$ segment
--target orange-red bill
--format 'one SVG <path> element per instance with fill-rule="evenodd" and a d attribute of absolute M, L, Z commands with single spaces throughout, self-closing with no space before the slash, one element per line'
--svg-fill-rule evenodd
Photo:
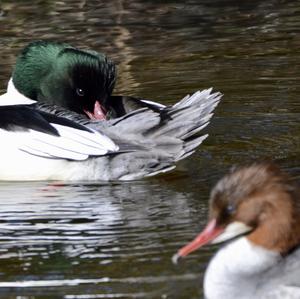
<path fill-rule="evenodd" d="M 214 239 L 224 231 L 224 228 L 218 227 L 217 228 L 216 219 L 212 219 L 206 226 L 202 232 L 192 241 L 185 246 L 180 249 L 173 257 L 172 259 L 174 263 L 177 263 L 177 261 L 180 257 L 184 257 L 204 245 L 207 244 Z"/>
<path fill-rule="evenodd" d="M 94 107 L 94 111 L 92 112 L 85 110 L 84 111 L 90 119 L 95 120 L 106 120 L 106 113 L 107 113 L 104 107 L 102 107 L 99 101 L 96 101 Z"/>

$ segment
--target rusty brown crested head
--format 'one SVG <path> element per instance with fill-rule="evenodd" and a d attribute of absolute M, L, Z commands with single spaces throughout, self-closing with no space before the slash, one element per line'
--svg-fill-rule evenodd
<path fill-rule="evenodd" d="M 247 235 L 248 240 L 254 244 L 270 250 L 285 254 L 300 243 L 300 205 L 299 190 L 297 186 L 289 176 L 278 168 L 275 164 L 268 162 L 255 163 L 244 166 L 232 168 L 229 173 L 219 180 L 211 192 L 209 203 L 209 222 L 202 232 L 190 243 L 178 251 L 175 256 L 174 260 L 187 255 L 203 245 L 211 243 L 218 243 L 232 239 L 243 235 Z"/>
<path fill-rule="evenodd" d="M 235 167 L 216 184 L 211 193 L 210 200 L 210 219 L 215 218 L 218 225 L 225 226 L 229 223 L 234 221 L 241 222 L 252 228 L 252 232 L 248 236 L 249 240 L 266 248 L 277 250 L 283 253 L 287 251 L 295 243 L 299 242 L 299 237 L 295 237 L 296 228 L 300 230 L 298 218 L 300 211 L 300 199 L 298 199 L 298 188 L 291 178 L 277 166 L 273 163 L 269 162 L 260 162 L 245 166 Z"/>

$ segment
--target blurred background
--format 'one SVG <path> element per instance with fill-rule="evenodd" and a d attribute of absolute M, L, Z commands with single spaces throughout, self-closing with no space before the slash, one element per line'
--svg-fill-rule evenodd
<path fill-rule="evenodd" d="M 211 87 L 225 94 L 206 132 L 210 135 L 193 156 L 181 163 L 176 171 L 159 178 L 125 183 L 78 183 L 52 185 L 48 182 L 32 183 L 1 183 L 0 194 L 0 297 L 24 299 L 57 298 L 202 298 L 202 277 L 207 263 L 216 248 L 206 248 L 191 256 L 178 266 L 171 265 L 171 256 L 181 246 L 192 238 L 205 225 L 207 214 L 207 201 L 211 187 L 233 164 L 268 158 L 276 161 L 285 169 L 298 178 L 300 161 L 299 93 L 300 29 L 300 2 L 281 0 L 239 0 L 140 1 L 136 0 L 88 1 L 67 0 L 56 1 L 36 0 L 11 1 L 1 0 L 0 5 L 0 90 L 4 92 L 18 54 L 23 47 L 33 40 L 43 39 L 67 42 L 78 47 L 104 52 L 118 64 L 118 79 L 114 94 L 138 96 L 170 104 L 197 90 Z"/>

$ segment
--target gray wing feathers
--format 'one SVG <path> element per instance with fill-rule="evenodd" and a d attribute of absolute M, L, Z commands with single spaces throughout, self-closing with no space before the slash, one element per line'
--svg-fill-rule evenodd
<path fill-rule="evenodd" d="M 150 176 L 168 171 L 174 168 L 176 162 L 185 158 L 192 154 L 208 135 L 199 135 L 199 132 L 208 125 L 214 110 L 220 101 L 222 96 L 219 92 L 213 93 L 211 88 L 203 91 L 198 91 L 192 95 L 188 95 L 174 105 L 163 108 L 158 112 L 152 110 L 147 108 L 142 108 L 127 114 L 121 118 L 104 121 L 91 121 L 77 114 L 55 106 L 53 113 L 59 116 L 63 116 L 76 121 L 93 129 L 107 136 L 118 145 L 119 151 L 113 155 L 105 158 L 105 171 L 109 172 L 106 176 L 111 179 L 129 180 Z M 45 110 L 49 112 L 47 106 L 39 105 L 39 109 Z"/>
<path fill-rule="evenodd" d="M 188 96 L 173 106 L 169 107 L 164 111 L 165 115 L 161 116 L 153 111 L 146 110 L 112 126 L 119 128 L 122 133 L 130 137 L 130 140 L 137 142 L 150 150 L 162 150 L 174 157 L 176 161 L 187 156 L 186 154 L 195 150 L 208 135 L 199 136 L 198 133 L 208 125 L 214 110 L 220 100 L 222 95 L 219 93 L 210 93 L 211 89 L 197 92 L 191 96 Z"/>
<path fill-rule="evenodd" d="M 213 114 L 212 112 L 218 104 L 222 96 L 220 93 L 211 93 L 211 89 L 197 92 L 191 96 L 187 96 L 173 106 L 164 108 L 160 114 L 148 109 L 141 109 L 119 119 L 106 122 L 98 123 L 97 129 L 105 133 L 121 147 L 120 144 L 124 143 L 124 139 L 133 146 L 139 147 L 139 150 L 126 153 L 126 160 L 124 154 L 118 156 L 114 159 L 118 161 L 119 169 L 122 168 L 123 172 L 121 179 L 131 179 L 154 175 L 175 168 L 175 163 L 185 158 L 194 153 L 198 146 L 207 138 L 207 134 L 200 136 L 199 132 L 207 126 Z M 95 123 L 92 127 L 95 129 Z"/>

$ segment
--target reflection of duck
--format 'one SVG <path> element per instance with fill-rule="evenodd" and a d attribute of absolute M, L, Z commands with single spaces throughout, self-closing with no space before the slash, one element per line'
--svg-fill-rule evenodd
<path fill-rule="evenodd" d="M 163 261 L 168 265 L 167 255 L 162 258 L 162 247 L 168 252 L 174 247 L 167 237 L 171 233 L 174 242 L 183 233 L 179 228 L 180 223 L 188 224 L 193 222 L 193 215 L 190 205 L 190 195 L 186 192 L 178 192 L 173 190 L 168 183 L 163 185 L 155 180 L 137 182 L 130 182 L 119 184 L 87 184 L 67 183 L 55 188 L 52 183 L 41 182 L 19 183 L 2 182 L 0 191 L 1 205 L 0 213 L 1 245 L 6 251 L 2 250 L 1 262 L 11 268 L 10 281 L 0 282 L 0 289 L 5 291 L 3 287 L 27 287 L 37 285 L 39 291 L 43 293 L 47 283 L 60 283 L 61 287 L 72 281 L 77 285 L 78 278 L 82 278 L 91 293 L 96 282 L 89 283 L 82 277 L 65 277 L 48 280 L 48 273 L 41 272 L 41 276 L 33 279 L 29 278 L 21 282 L 17 279 L 19 274 L 26 267 L 31 269 L 42 262 L 48 257 L 53 265 L 52 269 L 59 271 L 63 262 L 71 265 L 76 257 L 83 263 L 91 263 L 103 266 L 101 274 L 97 268 L 90 269 L 88 278 L 101 281 L 96 285 L 103 283 L 109 287 L 108 294 L 103 289 L 100 294 L 107 298 L 112 294 L 118 297 L 120 293 L 119 288 L 115 288 L 115 274 L 110 268 L 120 267 L 121 272 L 126 271 L 127 275 L 118 278 L 120 285 L 125 287 L 130 283 L 132 293 L 123 295 L 126 299 L 140 294 L 141 286 L 150 286 L 143 294 L 143 298 L 160 298 L 162 293 L 167 293 L 169 298 L 177 298 L 173 296 L 174 284 L 180 289 L 185 289 L 186 280 L 194 279 L 194 276 L 172 275 L 172 270 L 166 267 L 166 271 L 157 271 L 155 276 L 148 276 L 148 272 L 142 272 L 137 276 L 136 269 L 145 263 L 152 267 Z M 174 216 L 181 217 L 175 225 Z M 28 255 L 35 255 L 34 259 L 27 260 Z M 21 250 L 27 254 L 18 254 Z M 55 262 L 59 256 L 59 263 Z M 53 251 L 53 246 L 58 249 Z M 95 289 L 98 295 L 100 291 Z"/>
<path fill-rule="evenodd" d="M 300 210 L 299 189 L 291 182 L 289 178 L 274 165 L 266 163 L 257 164 L 251 166 L 234 169 L 216 184 L 211 194 L 209 222 L 204 230 L 190 243 L 178 251 L 174 258 L 183 257 L 200 247 L 208 243 L 214 244 L 233 239 L 235 239 L 220 249 L 210 263 L 206 272 L 204 282 L 204 289 L 207 299 L 264 298 L 300 298 Z"/>
<path fill-rule="evenodd" d="M 0 163 L 1 167 L 0 180 L 125 180 L 136 179 L 167 171 L 175 167 L 175 163 L 193 153 L 197 147 L 208 135 L 197 136 L 197 132 L 207 125 L 211 116 L 211 112 L 217 104 L 220 98 L 219 94 L 212 94 L 208 91 L 196 94 L 183 100 L 175 107 L 161 114 L 148 109 L 141 109 L 114 121 L 96 122 L 97 132 L 83 125 L 89 121 L 62 109 L 61 114 L 67 116 L 73 120 L 38 110 L 32 101 L 21 95 L 12 85 L 9 92 L 0 97 L 0 130 L 1 150 Z M 90 123 L 91 128 L 95 123 Z"/>
<path fill-rule="evenodd" d="M 119 117 L 137 109 L 146 107 L 155 111 L 158 111 L 165 108 L 164 105 L 148 100 L 139 99 L 127 96 L 111 96 L 115 84 L 116 78 L 115 66 L 113 62 L 103 54 L 89 50 L 80 50 L 67 44 L 41 41 L 31 43 L 25 47 L 17 59 L 15 68 L 12 79 L 13 84 L 20 93 L 33 100 L 49 104 L 54 104 L 87 116 L 92 119 L 104 120 L 108 117 L 113 118 Z"/>

